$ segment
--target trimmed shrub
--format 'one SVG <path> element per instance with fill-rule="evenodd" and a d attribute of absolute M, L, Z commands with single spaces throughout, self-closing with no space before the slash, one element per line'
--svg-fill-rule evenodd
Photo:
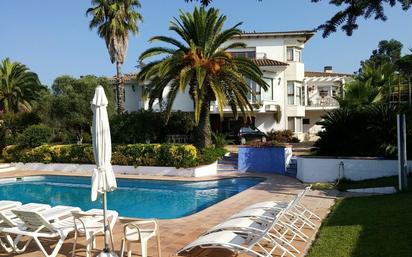
<path fill-rule="evenodd" d="M 192 145 L 172 144 L 135 144 L 133 145 L 117 145 L 113 146 L 112 165 L 154 166 L 171 166 L 179 168 L 182 167 L 193 167 L 198 165 L 201 159 L 196 148 Z M 7 146 L 3 151 L 3 158 L 8 162 L 18 162 L 65 163 L 71 163 L 90 164 L 94 163 L 93 150 L 90 144 L 82 145 L 42 145 L 34 148 L 28 149 L 13 145 Z"/>
<path fill-rule="evenodd" d="M 48 126 L 41 124 L 37 125 L 32 125 L 23 130 L 23 132 L 17 136 L 17 143 L 20 147 L 25 148 L 31 148 L 39 146 L 46 143 L 51 139 L 52 133 L 51 129 Z"/>
<path fill-rule="evenodd" d="M 205 165 L 210 164 L 211 164 L 222 157 L 227 153 L 227 150 L 222 147 L 217 147 L 219 148 L 208 148 L 202 149 L 201 154 L 199 160 L 199 164 Z"/>
<path fill-rule="evenodd" d="M 268 132 L 267 133 L 268 139 L 274 141 L 281 143 L 298 143 L 300 142 L 298 138 L 294 136 L 294 134 L 292 130 L 272 130 Z"/>

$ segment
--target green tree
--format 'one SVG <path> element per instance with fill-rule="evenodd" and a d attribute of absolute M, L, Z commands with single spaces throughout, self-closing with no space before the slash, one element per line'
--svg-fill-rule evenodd
<path fill-rule="evenodd" d="M 182 41 L 170 37 L 162 36 L 153 37 L 151 41 L 160 41 L 172 45 L 168 47 L 153 47 L 142 53 L 139 59 L 142 61 L 149 57 L 161 55 L 163 59 L 154 61 L 143 67 L 138 76 L 138 80 L 150 80 L 151 82 L 148 86 L 148 94 L 151 106 L 156 99 L 163 102 L 163 92 L 168 89 L 165 112 L 170 114 L 175 99 L 178 92 L 185 92 L 187 87 L 194 105 L 194 119 L 196 124 L 195 133 L 195 143 L 198 147 L 202 148 L 211 146 L 210 107 L 210 102 L 214 100 L 218 103 L 220 113 L 223 118 L 223 108 L 229 105 L 237 118 L 239 108 L 244 117 L 250 117 L 253 113 L 253 108 L 247 99 L 251 90 L 246 78 L 250 79 L 266 90 L 268 86 L 262 78 L 262 73 L 252 60 L 246 58 L 234 57 L 227 53 L 227 49 L 247 46 L 243 43 L 228 43 L 231 38 L 242 33 L 238 28 L 241 23 L 227 29 L 222 29 L 226 20 L 226 16 L 220 15 L 218 10 L 213 8 L 206 10 L 202 7 L 194 9 L 193 13 L 187 13 L 181 12 L 179 19 L 175 18 L 171 23 L 169 29 L 177 34 Z"/>
<path fill-rule="evenodd" d="M 389 102 L 390 98 L 391 90 L 392 85 L 395 83 L 395 69 L 390 63 L 386 63 L 376 66 L 368 62 L 367 62 L 362 65 L 361 73 L 356 76 L 354 80 L 345 85 L 343 97 L 338 97 L 337 99 L 341 107 L 356 108 L 360 108 L 375 103 Z"/>
<path fill-rule="evenodd" d="M 412 81 L 411 83 L 412 77 L 412 54 L 408 54 L 410 55 L 406 55 L 400 58 L 395 64 L 398 70 L 401 74 L 403 76 L 406 78 L 408 85 L 408 97 L 409 105 L 411 105 L 412 103 Z"/>
<path fill-rule="evenodd" d="M 395 64 L 401 57 L 401 53 L 403 46 L 403 44 L 397 40 L 393 39 L 389 40 L 384 40 L 380 41 L 378 45 L 378 49 L 373 50 L 371 55 L 369 59 L 361 63 L 361 64 L 366 63 L 374 67 L 377 67 L 384 64 L 388 64 L 395 65 Z"/>
<path fill-rule="evenodd" d="M 349 36 L 351 36 L 354 30 L 358 29 L 358 19 L 362 17 L 366 19 L 373 17 L 376 20 L 386 21 L 387 17 L 384 11 L 386 5 L 393 7 L 400 3 L 402 10 L 406 11 L 410 9 L 412 4 L 412 0 L 330 0 L 328 3 L 337 7 L 344 7 L 323 24 L 318 27 L 318 30 L 323 30 L 323 37 L 327 37 L 336 31 L 339 26 Z M 199 1 L 203 6 L 207 6 L 214 0 L 184 0 L 187 2 Z M 321 2 L 321 0 L 310 0 L 316 3 Z"/>
<path fill-rule="evenodd" d="M 91 0 L 93 6 L 86 11 L 87 16 L 91 14 L 92 18 L 89 24 L 90 29 L 96 28 L 99 36 L 104 39 L 109 53 L 111 62 L 116 64 L 116 79 L 117 77 L 116 92 L 117 108 L 119 113 L 124 112 L 124 82 L 122 78 L 122 74 L 121 67 L 124 62 L 127 53 L 129 32 L 133 34 L 137 34 L 138 30 L 137 22 L 142 21 L 142 16 L 137 10 L 141 6 L 139 0 Z"/>
<path fill-rule="evenodd" d="M 28 67 L 18 62 L 12 62 L 8 57 L 0 63 L 0 111 L 5 113 L 12 112 L 16 113 L 23 110 L 27 111 L 31 109 L 31 102 L 36 99 L 37 99 L 40 91 L 46 89 L 41 84 L 36 73 L 30 71 Z"/>
<path fill-rule="evenodd" d="M 70 142 L 73 140 L 80 144 L 90 133 L 90 129 L 92 118 L 92 114 L 90 102 L 93 97 L 95 89 L 97 85 L 102 85 L 109 101 L 108 108 L 109 117 L 113 115 L 115 111 L 115 104 L 112 87 L 110 81 L 103 77 L 88 76 L 84 76 L 78 79 L 68 76 L 57 77 L 52 86 L 52 95 L 43 95 L 44 104 L 37 107 L 36 112 L 40 114 L 43 122 L 54 129 L 54 135 L 59 137 L 62 133 L 60 140 Z"/>

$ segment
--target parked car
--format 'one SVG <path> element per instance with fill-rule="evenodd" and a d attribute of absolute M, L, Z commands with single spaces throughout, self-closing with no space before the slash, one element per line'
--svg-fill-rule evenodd
<path fill-rule="evenodd" d="M 237 141 L 241 143 L 239 144 L 244 144 L 248 141 L 253 140 L 259 140 L 262 142 L 266 142 L 267 135 L 263 132 L 261 131 L 257 128 L 253 126 L 248 126 L 250 127 L 241 127 L 238 134 L 238 139 Z"/>

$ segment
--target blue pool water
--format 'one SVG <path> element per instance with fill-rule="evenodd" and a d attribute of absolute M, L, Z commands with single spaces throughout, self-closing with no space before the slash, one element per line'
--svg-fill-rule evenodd
<path fill-rule="evenodd" d="M 234 178 L 217 180 L 197 182 L 170 181 L 160 180 L 147 180 L 117 179 L 118 186 L 117 190 L 108 194 L 108 208 L 118 211 L 121 216 L 141 218 L 153 218 L 166 219 L 182 217 L 195 213 L 234 195 L 263 181 L 263 178 Z M 77 206 L 84 210 L 92 208 L 101 208 L 102 204 L 100 199 L 94 202 L 90 201 L 90 189 L 91 177 L 43 176 L 35 176 L 33 177 L 24 177 L 16 181 L 0 180 L 0 200 L 15 200 L 24 203 L 34 202 L 41 203 L 46 203 L 53 206 L 58 205 L 64 205 Z"/>

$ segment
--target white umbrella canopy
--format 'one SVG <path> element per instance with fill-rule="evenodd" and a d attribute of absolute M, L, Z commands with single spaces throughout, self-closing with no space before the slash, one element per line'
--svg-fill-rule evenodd
<path fill-rule="evenodd" d="M 95 92 L 91 105 L 92 105 L 93 116 L 92 131 L 93 151 L 95 162 L 97 167 L 93 170 L 91 197 L 92 201 L 96 200 L 99 193 L 110 192 L 116 189 L 117 185 L 113 170 L 111 164 L 112 149 L 111 144 L 110 128 L 107 111 L 107 107 L 108 101 L 102 86 L 97 86 Z"/>
<path fill-rule="evenodd" d="M 97 198 L 98 194 L 103 194 L 103 205 L 105 245 L 103 252 L 98 255 L 101 257 L 117 256 L 115 253 L 110 251 L 107 240 L 109 230 L 106 219 L 107 203 L 106 193 L 116 189 L 117 185 L 112 166 L 111 165 L 111 157 L 112 153 L 110 129 L 107 110 L 108 101 L 103 88 L 101 85 L 96 87 L 94 96 L 91 105 L 93 113 L 92 131 L 93 151 L 96 167 L 93 172 L 92 179 L 91 198 L 94 202 Z"/>

